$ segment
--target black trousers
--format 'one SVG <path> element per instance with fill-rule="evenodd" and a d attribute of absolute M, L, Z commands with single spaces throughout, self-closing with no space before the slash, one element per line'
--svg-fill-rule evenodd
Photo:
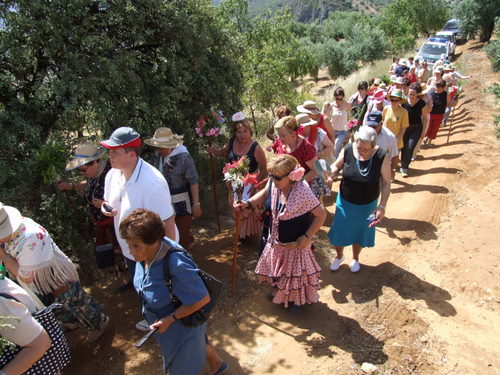
<path fill-rule="evenodd" d="M 401 152 L 401 165 L 403 169 L 408 169 L 413 155 L 414 150 L 421 136 L 423 129 L 423 124 L 417 125 L 410 125 L 406 130 L 403 139 L 404 144 L 403 148 Z"/>

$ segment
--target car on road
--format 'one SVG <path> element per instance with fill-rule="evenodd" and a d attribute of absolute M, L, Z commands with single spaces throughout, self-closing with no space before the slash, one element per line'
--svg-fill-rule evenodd
<path fill-rule="evenodd" d="M 451 19 L 446 22 L 446 23 L 443 28 L 442 31 L 448 31 L 452 32 L 455 36 L 457 43 L 461 43 L 465 42 L 465 40 L 460 30 L 460 26 L 461 22 L 459 19 Z"/>
<path fill-rule="evenodd" d="M 450 43 L 447 39 L 438 37 L 431 37 L 426 40 L 418 51 L 414 59 L 418 59 L 421 61 L 425 59 L 428 63 L 430 67 L 433 66 L 436 61 L 440 59 L 441 55 L 445 55 L 447 60 L 451 58 Z"/>
<path fill-rule="evenodd" d="M 453 56 L 454 56 L 456 47 L 456 39 L 454 33 L 450 31 L 440 31 L 436 33 L 435 37 L 440 38 L 442 38 L 448 40 L 450 43 L 450 55 Z"/>

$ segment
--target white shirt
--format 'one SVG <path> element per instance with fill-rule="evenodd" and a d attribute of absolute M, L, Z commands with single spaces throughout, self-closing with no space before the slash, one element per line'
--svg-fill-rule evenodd
<path fill-rule="evenodd" d="M 167 182 L 162 174 L 150 164 L 139 158 L 133 173 L 127 182 L 122 171 L 117 169 L 111 169 L 106 176 L 105 183 L 104 200 L 109 202 L 110 206 L 118 210 L 118 214 L 114 216 L 114 224 L 116 235 L 124 256 L 134 261 L 134 259 L 125 240 L 120 235 L 119 228 L 121 221 L 127 217 L 130 213 L 136 209 L 141 208 L 147 209 L 158 214 L 163 222 L 174 214 L 169 187 Z M 178 234 L 176 229 L 176 236 L 175 240 L 178 241 Z"/>
<path fill-rule="evenodd" d="M 382 149 L 386 151 L 391 159 L 399 155 L 399 152 L 397 144 L 397 140 L 394 134 L 388 129 L 384 126 L 382 126 L 381 132 L 377 135 L 376 140 L 377 145 Z"/>
<path fill-rule="evenodd" d="M 0 280 L 0 293 L 4 293 L 16 298 L 20 302 L 4 297 L 0 297 L 0 316 L 16 318 L 14 319 L 9 319 L 5 322 L 11 325 L 15 328 L 0 328 L 0 335 L 20 346 L 24 346 L 28 344 L 38 337 L 43 330 L 43 327 L 30 314 L 36 311 L 34 302 L 27 292 L 18 285 L 7 278 Z"/>

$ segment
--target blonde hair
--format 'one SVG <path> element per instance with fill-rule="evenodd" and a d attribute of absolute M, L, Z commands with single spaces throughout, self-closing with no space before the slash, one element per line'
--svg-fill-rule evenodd
<path fill-rule="evenodd" d="M 272 160 L 268 162 L 267 167 L 269 173 L 279 176 L 285 176 L 289 174 L 299 164 L 296 158 L 290 155 L 286 154 L 282 154 L 275 156 Z"/>
<path fill-rule="evenodd" d="M 278 120 L 274 126 L 275 129 L 277 130 L 281 128 L 285 128 L 289 133 L 295 132 L 298 128 L 298 124 L 295 117 L 293 116 L 285 116 Z"/>

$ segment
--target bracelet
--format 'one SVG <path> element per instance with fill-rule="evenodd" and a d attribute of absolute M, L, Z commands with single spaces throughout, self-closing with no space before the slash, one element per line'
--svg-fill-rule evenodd
<path fill-rule="evenodd" d="M 308 235 L 306 234 L 308 233 L 304 233 L 304 235 L 307 239 L 311 239 L 312 238 Z"/>
<path fill-rule="evenodd" d="M 385 210 L 385 206 L 381 205 L 380 205 L 377 207 Z"/>
<path fill-rule="evenodd" d="M 171 315 L 171 317 L 172 317 L 174 321 L 178 321 L 179 320 L 176 316 L 174 311 Z"/>
<path fill-rule="evenodd" d="M 196 203 L 191 204 L 194 206 L 199 206 L 202 204 L 200 202 L 196 202 Z"/>

